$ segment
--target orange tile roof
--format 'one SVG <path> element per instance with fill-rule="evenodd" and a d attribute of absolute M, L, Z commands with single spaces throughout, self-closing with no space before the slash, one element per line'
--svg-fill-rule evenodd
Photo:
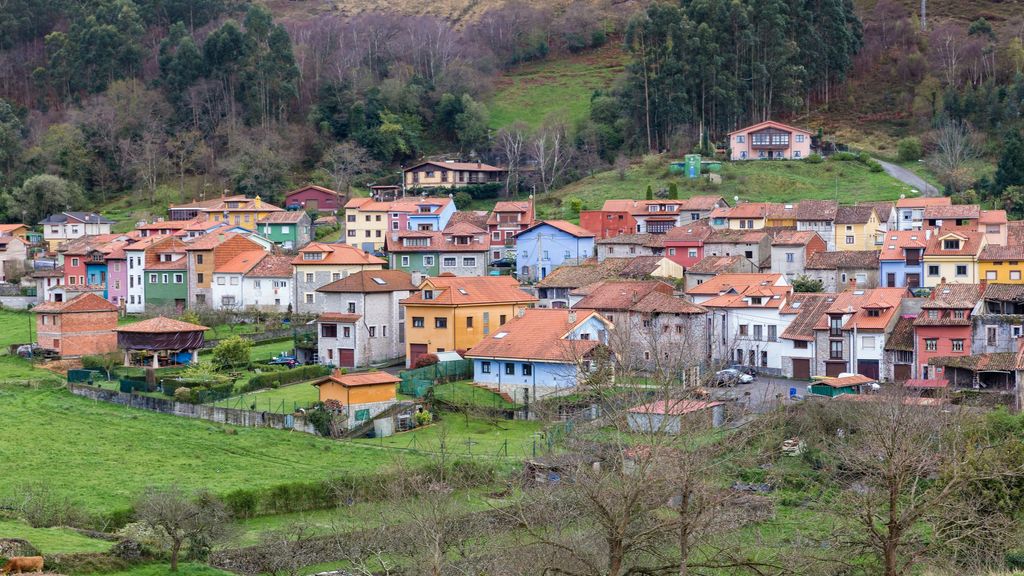
<path fill-rule="evenodd" d="M 114 331 L 132 333 L 164 333 L 187 332 L 205 331 L 211 328 L 161 316 L 153 318 L 115 328 Z"/>
<path fill-rule="evenodd" d="M 266 254 L 263 259 L 246 274 L 247 277 L 258 278 L 284 278 L 291 277 L 292 271 L 291 258 L 285 255 L 273 254 Z"/>
<path fill-rule="evenodd" d="M 486 230 L 478 226 L 466 221 L 460 221 L 458 222 L 450 223 L 443 231 L 444 234 L 449 235 L 459 235 L 463 236 L 470 235 L 481 235 L 486 234 Z"/>
<path fill-rule="evenodd" d="M 466 358 L 487 358 L 537 360 L 556 362 L 574 362 L 601 344 L 596 340 L 586 340 L 566 339 L 567 334 L 591 317 L 595 316 L 606 323 L 605 319 L 595 312 L 579 311 L 571 311 L 567 309 L 527 309 L 522 316 L 516 316 L 496 330 L 467 352 Z"/>
<path fill-rule="evenodd" d="M 0 224 L 0 234 L 11 234 L 16 231 L 22 228 L 28 229 L 28 225 L 15 223 L 13 224 Z"/>
<path fill-rule="evenodd" d="M 729 271 L 735 266 L 745 260 L 745 255 L 737 254 L 726 256 L 716 256 L 710 255 L 705 257 L 685 270 L 687 274 L 717 274 Z"/>
<path fill-rule="evenodd" d="M 36 313 L 55 313 L 59 314 L 66 313 L 105 312 L 115 312 L 118 310 L 117 306 L 97 294 L 89 292 L 81 294 L 69 300 L 62 302 L 45 302 L 34 307 L 32 311 Z"/>
<path fill-rule="evenodd" d="M 1007 215 L 1005 210 L 981 210 L 979 217 L 979 224 L 1005 224 L 1008 222 Z"/>
<path fill-rule="evenodd" d="M 529 227 L 517 233 L 517 236 L 522 235 L 529 231 L 542 226 L 547 225 L 578 238 L 590 238 L 595 237 L 594 233 L 579 226 L 563 220 L 543 220 L 535 223 Z"/>
<path fill-rule="evenodd" d="M 797 315 L 779 337 L 784 339 L 810 341 L 814 340 L 814 326 L 834 301 L 836 294 L 828 293 L 793 293 L 787 299 L 786 305 L 779 314 L 793 314 Z"/>
<path fill-rule="evenodd" d="M 347 387 L 351 387 L 372 385 L 397 384 L 401 379 L 386 372 L 379 371 L 375 372 L 367 372 L 347 374 L 341 374 L 338 371 L 324 378 L 313 383 L 314 387 L 330 383 L 335 383 Z"/>
<path fill-rule="evenodd" d="M 372 265 L 377 264 L 384 265 L 386 261 L 347 244 L 338 243 L 334 244 L 312 242 L 299 250 L 299 254 L 291 261 L 294 266 L 313 265 Z M 325 257 L 320 260 L 304 260 L 303 254 L 325 252 Z"/>
<path fill-rule="evenodd" d="M 792 292 L 792 286 L 747 286 L 741 288 L 735 293 L 728 293 L 716 296 L 700 304 L 708 308 L 743 308 L 782 309 L 786 303 L 786 296 Z M 748 301 L 755 296 L 762 299 L 761 304 L 755 304 Z"/>
<path fill-rule="evenodd" d="M 930 205 L 925 207 L 923 217 L 926 219 L 979 219 L 980 215 L 980 209 L 978 205 L 970 204 L 968 205 Z"/>
<path fill-rule="evenodd" d="M 323 292 L 352 293 L 376 293 L 400 291 L 408 291 L 412 292 L 419 289 L 411 282 L 411 274 L 400 270 L 377 270 L 373 271 L 360 271 L 320 287 L 316 291 Z"/>
<path fill-rule="evenodd" d="M 745 287 L 758 285 L 771 286 L 778 284 L 779 280 L 783 278 L 782 274 L 762 273 L 736 273 L 732 274 L 720 274 L 699 285 L 685 292 L 691 295 L 717 295 L 722 292 L 731 289 L 741 289 Z"/>
<path fill-rule="evenodd" d="M 401 301 L 405 304 L 419 305 L 446 306 L 498 303 L 527 303 L 537 301 L 536 297 L 523 291 L 516 280 L 510 276 L 482 277 L 460 277 L 443 275 L 425 279 L 419 292 Z M 433 299 L 424 299 L 424 291 L 433 291 Z"/>
<path fill-rule="evenodd" d="M 901 300 L 909 295 L 906 288 L 877 288 L 865 290 L 848 290 L 838 294 L 835 300 L 825 314 L 841 314 L 850 316 L 843 325 L 843 330 L 849 330 L 855 327 L 860 330 L 879 330 L 884 329 L 899 311 Z M 829 318 L 824 314 L 815 325 L 814 330 L 829 330 Z M 879 316 L 869 316 L 865 307 L 868 303 L 875 307 L 881 307 Z"/>
<path fill-rule="evenodd" d="M 973 256 L 979 253 L 985 233 L 960 228 L 950 229 L 943 227 L 933 233 L 924 254 L 928 256 Z M 950 236 L 955 236 L 961 240 L 959 249 L 953 250 L 944 248 L 944 239 L 958 239 Z"/>
<path fill-rule="evenodd" d="M 923 250 L 927 245 L 926 232 L 921 230 L 912 230 L 910 231 L 892 231 L 885 233 L 879 256 L 879 260 L 897 260 L 901 261 L 905 259 L 904 249 L 909 248 L 918 248 Z"/>
<path fill-rule="evenodd" d="M 1024 245 L 999 246 L 993 244 L 985 247 L 978 256 L 978 261 L 1017 261 L 1024 260 Z"/>
<path fill-rule="evenodd" d="M 385 251 L 390 252 L 408 252 L 412 253 L 429 252 L 486 252 L 491 248 L 489 239 L 484 231 L 480 230 L 474 234 L 479 236 L 480 241 L 463 244 L 456 243 L 451 237 L 458 234 L 452 234 L 447 230 L 443 232 L 437 231 L 406 231 L 398 232 L 398 239 L 388 236 L 385 240 Z M 429 245 L 406 245 L 402 242 L 404 238 L 428 238 Z"/>
<path fill-rule="evenodd" d="M 215 232 L 203 235 L 187 243 L 186 250 L 212 250 L 229 239 L 238 236 L 245 236 L 236 232 Z"/>
<path fill-rule="evenodd" d="M 447 197 L 408 197 L 389 201 L 380 202 L 369 198 L 355 198 L 346 203 L 344 209 L 356 209 L 360 211 L 379 212 L 394 212 L 419 213 L 418 206 L 423 204 L 436 205 L 431 214 L 438 213 L 454 200 Z"/>
<path fill-rule="evenodd" d="M 897 208 L 924 208 L 930 206 L 952 205 L 952 199 L 948 197 L 912 197 L 910 198 L 902 198 L 896 202 Z"/>
<path fill-rule="evenodd" d="M 580 309 L 607 310 L 629 310 L 652 292 L 659 292 L 671 296 L 673 292 L 672 286 L 664 282 L 655 280 L 647 281 L 604 281 L 594 288 L 573 307 Z"/>
<path fill-rule="evenodd" d="M 663 234 L 664 239 L 664 243 L 675 242 L 703 242 L 710 236 L 713 230 L 708 224 L 706 220 L 700 220 L 681 226 L 673 227 Z"/>
<path fill-rule="evenodd" d="M 214 273 L 236 274 L 244 274 L 250 271 L 267 255 L 267 252 L 260 250 L 252 250 L 242 252 L 222 264 L 215 266 Z"/>

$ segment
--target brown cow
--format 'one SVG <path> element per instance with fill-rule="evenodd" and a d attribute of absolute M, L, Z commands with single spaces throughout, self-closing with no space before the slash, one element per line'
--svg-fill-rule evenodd
<path fill-rule="evenodd" d="M 42 556 L 33 556 L 29 557 L 12 557 L 7 562 L 0 570 L 0 575 L 15 573 L 16 574 L 21 574 L 24 572 L 43 572 L 44 560 Z"/>

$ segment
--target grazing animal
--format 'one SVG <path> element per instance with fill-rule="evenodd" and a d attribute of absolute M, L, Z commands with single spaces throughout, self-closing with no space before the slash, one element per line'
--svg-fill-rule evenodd
<path fill-rule="evenodd" d="M 44 560 L 42 556 L 31 556 L 29 557 L 13 557 L 8 560 L 0 570 L 0 575 L 11 574 L 21 574 L 24 572 L 36 572 L 43 573 Z"/>

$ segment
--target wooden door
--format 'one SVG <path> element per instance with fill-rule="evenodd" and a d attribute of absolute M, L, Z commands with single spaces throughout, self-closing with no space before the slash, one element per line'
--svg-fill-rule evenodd
<path fill-rule="evenodd" d="M 414 367 L 417 360 L 420 356 L 427 354 L 428 348 L 426 344 L 410 344 L 410 353 L 408 361 L 408 367 Z"/>
<path fill-rule="evenodd" d="M 837 377 L 841 373 L 845 372 L 846 368 L 846 363 L 844 362 L 826 361 L 826 376 L 833 377 Z"/>
<path fill-rule="evenodd" d="M 803 359 L 795 358 L 792 359 L 793 367 L 793 378 L 801 380 L 810 380 L 810 359 Z"/>
<path fill-rule="evenodd" d="M 879 377 L 879 360 L 858 360 L 857 373 L 877 380 Z"/>
<path fill-rule="evenodd" d="M 896 274 L 891 272 L 886 274 L 886 282 L 885 287 L 896 287 Z"/>
<path fill-rule="evenodd" d="M 338 357 L 339 367 L 355 367 L 354 353 L 354 349 L 340 348 L 338 350 Z"/>
<path fill-rule="evenodd" d="M 911 375 L 911 365 L 907 364 L 895 364 L 894 367 L 894 373 L 893 377 L 896 382 L 900 383 L 910 379 Z"/>

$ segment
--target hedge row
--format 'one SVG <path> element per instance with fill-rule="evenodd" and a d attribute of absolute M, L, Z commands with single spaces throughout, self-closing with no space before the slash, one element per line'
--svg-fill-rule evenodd
<path fill-rule="evenodd" d="M 245 386 L 239 391 L 243 393 L 268 388 L 276 388 L 285 385 L 325 376 L 330 373 L 330 369 L 322 365 L 308 365 L 294 368 L 287 370 L 253 376 Z"/>

